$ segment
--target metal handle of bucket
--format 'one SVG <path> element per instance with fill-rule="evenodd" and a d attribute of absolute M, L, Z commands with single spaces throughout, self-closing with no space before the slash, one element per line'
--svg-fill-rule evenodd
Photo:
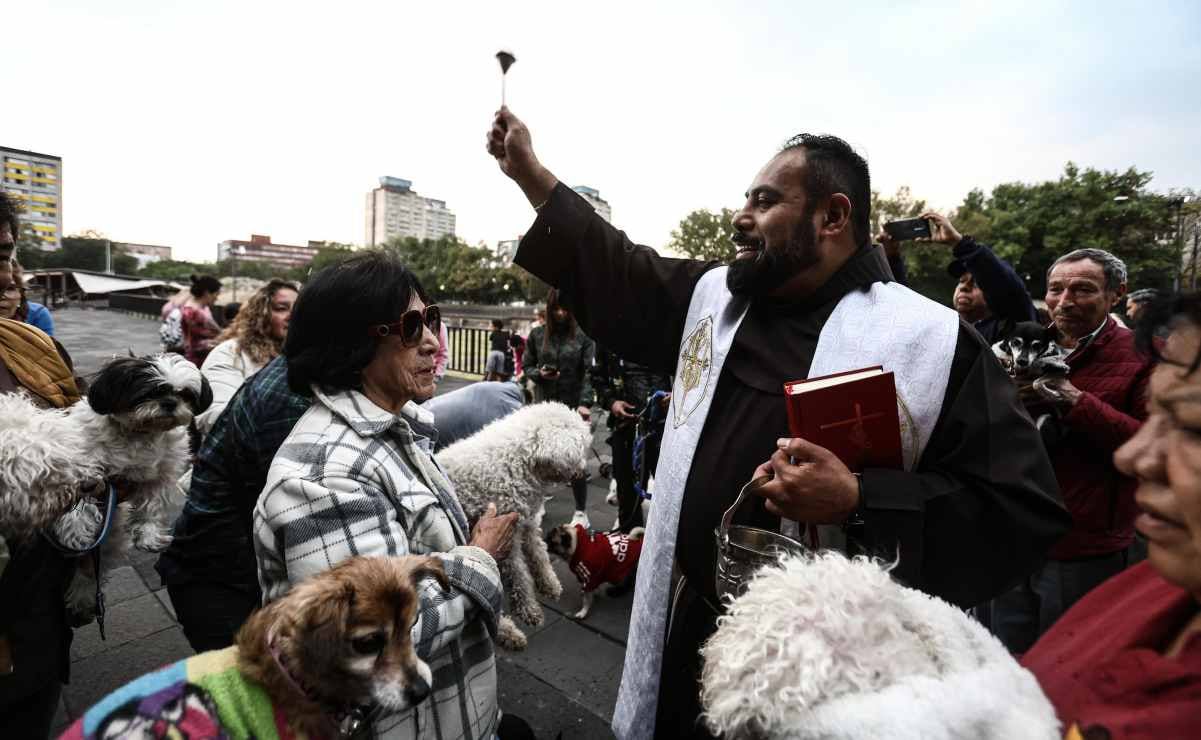
<path fill-rule="evenodd" d="M 769 473 L 753 479 L 744 486 L 733 504 L 727 509 L 722 518 L 719 532 L 720 542 L 723 547 L 728 544 L 728 531 L 735 513 L 750 493 L 771 481 L 774 476 Z"/>

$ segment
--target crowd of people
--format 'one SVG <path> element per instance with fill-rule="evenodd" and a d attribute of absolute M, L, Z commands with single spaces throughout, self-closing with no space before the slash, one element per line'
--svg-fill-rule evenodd
<path fill-rule="evenodd" d="M 955 288 L 948 308 L 906 288 L 906 244 L 870 229 L 868 164 L 838 137 L 803 134 L 790 140 L 755 176 L 733 221 L 737 255 L 730 264 L 665 258 L 611 226 L 537 159 L 525 124 L 502 108 L 488 133 L 487 149 L 536 212 L 514 261 L 553 287 L 528 337 L 493 321 L 484 381 L 435 397 L 450 345 L 436 300 L 396 257 L 370 250 L 313 275 L 304 285 L 272 279 L 220 323 L 212 315 L 222 283 L 202 274 L 162 306 L 161 344 L 201 369 L 213 400 L 194 420 L 192 466 L 179 485 L 186 497 L 158 569 L 189 644 L 198 652 L 230 650 L 251 613 L 352 557 L 430 555 L 442 566 L 416 579 L 411 645 L 430 675 L 404 708 L 373 716 L 372 732 L 381 737 L 521 737 L 530 730 L 501 702 L 493 641 L 503 602 L 502 574 L 518 514 L 489 512 L 470 522 L 433 452 L 530 402 L 561 402 L 589 422 L 596 407 L 607 414 L 617 508 L 613 531 L 645 527 L 614 729 L 620 739 L 706 737 L 726 724 L 722 712 L 763 702 L 755 669 L 702 692 L 709 644 L 738 624 L 714 577 L 721 554 L 714 533 L 722 521 L 794 536 L 822 550 L 887 563 L 891 581 L 971 614 L 1033 678 L 1054 710 L 1062 737 L 1184 737 L 1201 714 L 1201 313 L 1199 298 L 1130 290 L 1124 262 L 1102 249 L 1078 249 L 1057 257 L 1046 273 L 1045 309 L 1036 306 L 1015 268 L 941 214 L 927 212 L 931 242 L 946 245 Z M 78 563 L 38 533 L 12 531 L 0 522 L 0 724 L 11 737 L 46 737 L 68 671 L 72 620 L 63 597 Z M 902 425 L 902 467 L 854 469 L 815 442 L 790 436 L 783 384 L 876 365 L 893 373 Z M 30 302 L 13 251 L 20 224 L 13 204 L 0 194 L 0 393 L 26 392 L 44 407 L 65 408 L 87 396 L 46 308 Z M 1030 327 L 1048 337 L 1067 371 L 1019 389 L 993 348 L 1022 338 Z M 744 729 L 752 735 L 802 737 L 806 714 L 798 710 L 791 726 L 754 719 Z M 805 594 L 768 601 L 776 625 L 805 610 Z M 576 523 L 588 527 L 586 478 L 571 481 Z M 806 680 L 804 664 L 771 671 L 787 687 Z M 382 654 L 382 642 L 358 635 L 353 649 L 366 659 Z M 758 478 L 750 503 L 728 514 L 749 480 Z M 872 613 L 851 613 L 846 618 L 871 623 Z"/>

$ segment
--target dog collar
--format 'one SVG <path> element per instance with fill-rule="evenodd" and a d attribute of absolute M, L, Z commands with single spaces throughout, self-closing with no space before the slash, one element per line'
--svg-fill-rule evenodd
<path fill-rule="evenodd" d="M 292 689 L 324 709 L 332 718 L 338 729 L 339 737 L 346 738 L 368 737 L 375 719 L 380 715 L 381 707 L 377 704 L 368 707 L 358 706 L 347 708 L 339 708 L 324 701 L 303 685 L 291 672 L 286 665 L 275 641 L 277 624 L 272 624 L 266 635 L 267 647 L 273 661 Z"/>

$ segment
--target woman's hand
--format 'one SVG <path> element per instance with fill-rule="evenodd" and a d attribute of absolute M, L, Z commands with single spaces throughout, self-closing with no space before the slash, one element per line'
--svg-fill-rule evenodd
<path fill-rule="evenodd" d="M 489 503 L 487 509 L 477 522 L 472 532 L 472 538 L 468 544 L 484 549 L 496 560 L 502 560 L 508 556 L 513 533 L 518 517 L 516 511 L 497 516 L 495 503 Z"/>
<path fill-rule="evenodd" d="M 589 422 L 591 418 L 591 407 L 581 405 L 577 408 L 577 412 L 585 422 Z"/>

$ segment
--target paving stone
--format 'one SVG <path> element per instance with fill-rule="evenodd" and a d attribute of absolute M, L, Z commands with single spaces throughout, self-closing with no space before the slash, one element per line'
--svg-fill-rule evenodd
<path fill-rule="evenodd" d="M 123 645 L 173 626 L 174 622 L 153 594 L 148 593 L 140 597 L 111 607 L 107 610 L 105 623 L 107 639 L 101 641 L 98 626 L 90 624 L 76 630 L 71 649 L 72 662 L 109 652 Z"/>
<path fill-rule="evenodd" d="M 595 740 L 613 738 L 607 720 L 580 704 L 563 698 L 556 686 L 545 681 L 505 654 L 498 658 L 498 700 L 501 710 L 522 718 L 531 725 L 535 738 L 562 738 L 566 740 Z"/>
<path fill-rule="evenodd" d="M 624 656 L 624 646 L 566 619 L 556 622 L 541 631 L 525 652 L 505 654 L 504 658 L 526 669 L 571 701 L 579 704 L 608 723 L 614 707 Z"/>
<path fill-rule="evenodd" d="M 52 723 L 52 737 L 56 737 L 61 734 L 72 721 L 71 717 L 68 715 L 65 702 L 61 694 Z"/>
<path fill-rule="evenodd" d="M 190 648 L 180 629 L 174 625 L 168 628 L 72 664 L 70 684 L 64 687 L 64 697 L 68 715 L 73 719 L 109 693 L 142 674 L 176 661 L 191 654 Z"/>
<path fill-rule="evenodd" d="M 153 592 L 156 597 L 162 606 L 168 613 L 173 621 L 179 621 L 173 605 L 168 594 L 167 590 L 164 588 Z"/>
<path fill-rule="evenodd" d="M 132 566 L 122 566 L 112 571 L 105 585 L 104 590 L 106 601 L 109 608 L 144 595 L 149 592 L 141 578 Z"/>

